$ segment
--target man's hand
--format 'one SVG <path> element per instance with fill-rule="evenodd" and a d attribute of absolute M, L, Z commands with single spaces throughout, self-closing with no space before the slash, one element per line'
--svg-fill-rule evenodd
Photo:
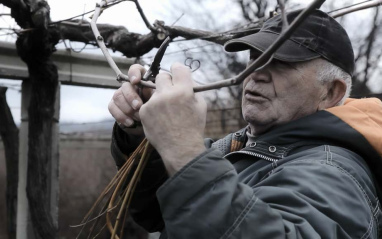
<path fill-rule="evenodd" d="M 145 134 L 147 138 L 156 149 L 161 156 L 168 172 L 171 177 L 174 174 L 186 164 L 205 150 L 203 137 L 206 119 L 206 114 L 207 106 L 202 96 L 193 92 L 193 82 L 191 78 L 191 73 L 189 68 L 178 63 L 174 63 L 171 68 L 172 76 L 167 73 L 160 73 L 156 78 L 156 90 L 148 102 L 142 106 L 139 113 L 141 118 Z"/>
<path fill-rule="evenodd" d="M 151 97 L 153 90 L 148 88 L 143 88 L 140 96 L 138 93 L 138 87 L 136 86 L 140 81 L 145 72 L 145 70 L 143 66 L 136 64 L 131 66 L 128 72 L 128 75 L 131 81 L 130 83 L 126 82 L 114 93 L 113 97 L 108 106 L 109 111 L 116 121 L 128 127 L 133 125 L 135 120 L 140 122 L 139 110 L 143 103 Z"/>

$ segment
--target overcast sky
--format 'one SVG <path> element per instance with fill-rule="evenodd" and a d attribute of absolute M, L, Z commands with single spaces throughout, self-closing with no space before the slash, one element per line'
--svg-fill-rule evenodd
<path fill-rule="evenodd" d="M 106 89 L 96 89 L 74 86 L 62 86 L 61 91 L 61 103 L 60 118 L 61 122 L 92 122 L 112 119 L 107 109 L 107 106 L 113 94 L 114 90 Z M 123 25 L 128 28 L 130 32 L 146 33 L 148 32 L 136 9 L 135 5 L 131 2 L 124 2 L 105 11 L 99 19 L 98 23 L 107 23 L 115 25 Z M 184 1 L 168 0 L 140 0 L 141 5 L 144 10 L 149 21 L 153 23 L 155 19 L 163 20 L 168 24 L 172 24 L 183 12 L 184 6 Z M 82 13 L 94 9 L 95 5 L 100 0 L 47 0 L 51 8 L 51 16 L 53 21 L 65 19 Z M 202 5 L 193 5 L 194 12 L 198 12 L 198 8 L 203 13 L 203 8 L 212 9 L 211 13 L 212 17 L 220 19 L 217 23 L 214 23 L 215 27 L 225 30 L 226 23 L 235 18 L 240 13 L 240 9 L 229 0 L 204 0 Z M 13 87 L 9 89 L 7 94 L 8 102 L 12 109 L 13 116 L 18 123 L 20 120 L 20 111 L 21 93 L 16 89 L 19 89 L 20 81 L 8 80 L 6 81 L 1 81 L 0 84 L 12 84 Z M 185 14 L 176 25 L 180 25 L 199 29 L 206 25 L 204 18 L 198 19 L 205 22 L 197 22 L 195 15 L 188 15 L 186 11 Z M 9 17 L 0 17 L 0 27 L 18 27 Z M 360 23 L 363 16 L 367 16 L 367 12 L 351 16 Z M 15 36 L 2 36 L 0 40 L 15 41 Z M 84 51 L 94 54 L 101 54 L 100 49 L 86 50 Z M 306 5 L 309 1 L 295 0 L 289 2 L 298 2 Z M 83 45 L 73 43 L 74 48 L 81 48 Z M 0 11 L 5 12 L 8 10 L 1 4 Z M 326 4 L 338 3 L 340 1 L 332 1 L 328 0 Z M 64 50 L 65 45 L 61 44 L 56 48 Z M 166 63 L 168 68 L 170 63 Z"/>

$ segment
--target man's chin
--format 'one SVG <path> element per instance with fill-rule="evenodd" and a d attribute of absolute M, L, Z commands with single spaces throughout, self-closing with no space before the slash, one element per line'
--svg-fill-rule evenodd
<path fill-rule="evenodd" d="M 267 132 L 271 129 L 272 129 L 273 125 L 263 125 L 253 124 L 249 123 L 249 126 L 251 130 L 251 134 L 255 136 L 258 136 L 263 134 Z"/>
<path fill-rule="evenodd" d="M 249 123 L 253 122 L 257 124 L 264 125 L 274 121 L 272 116 L 272 112 L 269 107 L 263 107 L 260 105 L 255 104 L 251 104 L 249 105 L 243 105 L 242 110 L 243 118 Z"/>
<path fill-rule="evenodd" d="M 252 115 L 244 115 L 244 119 L 249 125 L 251 127 L 252 133 L 254 133 L 257 135 L 261 134 L 272 128 L 275 123 L 275 121 L 269 118 L 263 117 L 259 117 L 259 115 L 256 116 Z"/>

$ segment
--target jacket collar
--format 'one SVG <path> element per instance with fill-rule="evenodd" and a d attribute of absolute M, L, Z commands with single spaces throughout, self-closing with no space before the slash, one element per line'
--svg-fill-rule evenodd
<path fill-rule="evenodd" d="M 256 141 L 240 150 L 255 153 L 278 160 L 307 148 L 314 147 L 320 145 L 331 145 L 346 148 L 355 152 L 365 157 L 379 157 L 378 154 L 363 136 L 357 131 L 335 115 L 327 111 L 319 111 L 319 112 L 279 126 L 257 137 Z M 247 141 L 247 134 L 248 126 L 238 131 L 232 135 L 232 139 L 244 142 L 244 147 Z"/>

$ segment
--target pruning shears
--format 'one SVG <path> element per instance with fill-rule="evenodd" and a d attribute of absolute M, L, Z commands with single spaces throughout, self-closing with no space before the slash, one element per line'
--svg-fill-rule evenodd
<path fill-rule="evenodd" d="M 156 75 L 158 74 L 160 69 L 161 69 L 160 64 L 167 48 L 171 40 L 170 36 L 169 38 L 168 36 L 162 43 L 154 57 L 154 58 L 149 68 L 144 75 L 142 79 L 144 81 L 152 80 L 154 83 Z"/>

